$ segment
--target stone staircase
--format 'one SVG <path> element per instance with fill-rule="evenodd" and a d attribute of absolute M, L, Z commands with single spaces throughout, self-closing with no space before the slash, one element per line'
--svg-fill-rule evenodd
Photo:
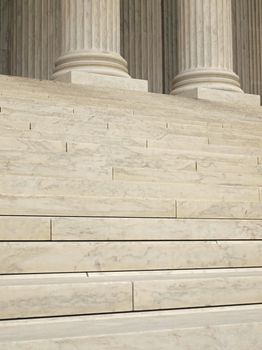
<path fill-rule="evenodd" d="M 7 350 L 109 350 L 160 350 L 205 350 L 260 350 L 262 346 L 262 116 L 260 108 L 226 105 L 155 94 L 76 86 L 58 83 L 0 76 L 0 285 L 0 350 Z"/>

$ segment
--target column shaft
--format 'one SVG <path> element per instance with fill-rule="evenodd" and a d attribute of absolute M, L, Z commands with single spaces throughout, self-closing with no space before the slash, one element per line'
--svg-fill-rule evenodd
<path fill-rule="evenodd" d="M 161 93 L 163 92 L 163 51 L 162 28 L 161 0 L 121 0 L 121 49 L 123 57 L 129 62 L 129 73 L 133 78 L 142 79 L 148 79 L 149 87 L 149 91 Z"/>
<path fill-rule="evenodd" d="M 246 93 L 262 95 L 262 4 L 261 0 L 233 0 L 233 20 L 234 66 L 234 71 L 240 76 L 241 86 Z"/>
<path fill-rule="evenodd" d="M 10 13 L 10 0 L 0 0 L 0 74 L 10 74 L 10 52 L 9 48 L 10 44 L 10 24 L 11 20 Z"/>
<path fill-rule="evenodd" d="M 54 76 L 57 77 L 62 74 L 76 70 L 80 70 L 88 72 L 114 76 L 129 77 L 126 62 L 120 55 L 120 0 L 62 0 L 62 54 L 56 62 L 56 72 Z"/>
<path fill-rule="evenodd" d="M 233 71 L 232 23 L 231 4 L 231 0 L 177 0 L 178 30 L 178 69 L 179 73 L 174 80 L 173 85 L 173 93 L 178 93 L 198 87 L 205 87 L 224 90 L 241 92 L 238 76 Z"/>
<path fill-rule="evenodd" d="M 60 48 L 59 32 L 57 30 L 57 24 L 59 20 L 58 14 L 59 12 L 60 0 L 13 0 L 11 9 L 13 18 L 11 30 L 11 74 L 14 75 L 42 79 L 51 79 L 54 69 L 54 62 L 58 55 Z"/>

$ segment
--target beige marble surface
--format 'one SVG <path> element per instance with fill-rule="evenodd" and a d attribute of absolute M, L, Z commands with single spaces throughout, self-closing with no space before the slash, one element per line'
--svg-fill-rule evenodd
<path fill-rule="evenodd" d="M 179 350 L 201 348 L 218 348 L 222 345 L 224 350 L 246 350 L 247 348 L 260 349 L 262 344 L 261 333 L 261 306 L 249 306 L 247 307 L 239 307 L 221 308 L 191 311 L 177 311 L 150 313 L 142 313 L 138 315 L 104 316 L 70 318 L 66 318 L 54 320 L 39 320 L 7 322 L 2 323 L 0 330 L 0 345 L 3 350 L 32 350 L 36 348 L 40 350 L 50 349 L 55 350 L 75 349 L 84 350 L 88 346 L 95 350 L 105 350 L 112 347 L 117 350 L 126 349 L 132 349 L 143 350 L 147 348 L 155 350 L 159 349 L 159 344 L 168 350 L 178 349 Z"/>
<path fill-rule="evenodd" d="M 31 281 L 28 277 L 23 281 L 21 278 L 16 280 L 14 276 L 13 280 L 3 277 L 0 278 L 0 292 L 1 296 L 0 305 L 0 318 L 5 319 L 70 315 L 74 315 L 130 311 L 132 310 L 132 287 L 131 282 L 125 281 L 114 282 L 110 281 L 107 282 L 91 281 L 86 276 L 77 278 L 65 277 L 51 277 L 36 278 L 31 275 Z"/>
<path fill-rule="evenodd" d="M 92 72 L 85 71 L 84 66 L 82 71 L 80 70 L 67 72 L 63 74 L 59 74 L 56 79 L 57 80 L 67 83 L 82 85 L 101 87 L 105 87 L 110 88 L 124 90 L 148 91 L 148 84 L 147 80 L 137 79 L 127 79 L 126 77 L 116 76 L 110 76 L 92 73 Z"/>
<path fill-rule="evenodd" d="M 1 274 L 16 273 L 66 272 L 101 271 L 149 270 L 166 269 L 209 268 L 236 267 L 259 267 L 262 263 L 262 243 L 259 241 L 248 241 L 228 242 L 224 241 L 186 242 L 165 241 L 161 242 L 154 242 L 42 242 L 13 242 L 7 243 L 3 242 L 0 247 L 0 270 Z"/>
<path fill-rule="evenodd" d="M 200 200 L 215 200 L 232 201 L 255 202 L 260 200 L 259 192 L 259 188 L 255 186 L 242 186 L 209 184 L 175 183 L 158 183 L 157 187 L 154 183 L 140 181 L 138 182 L 112 181 L 113 180 L 105 181 L 86 180 L 83 178 L 75 178 L 75 179 L 63 177 L 60 178 L 12 175 L 2 175 L 0 178 L 0 192 L 12 196 L 39 196 L 60 197 L 64 197 L 66 203 L 68 197 L 79 197 L 83 202 L 85 197 L 94 198 L 92 199 L 107 197 L 115 200 L 120 198 L 140 201 L 149 202 L 153 199 L 166 200 L 172 201 L 185 199 Z"/>
<path fill-rule="evenodd" d="M 2 194 L 0 198 L 0 215 L 12 215 L 55 216 L 89 216 L 122 217 L 176 217 L 175 200 L 135 198 L 103 197 L 60 196 L 49 196 L 45 195 L 41 196 L 37 195 L 30 196 L 22 195 L 24 196 L 6 195 Z"/>
<path fill-rule="evenodd" d="M 54 240 L 71 241 L 86 240 L 90 241 L 111 240 L 161 240 L 165 239 L 172 240 L 221 240 L 226 239 L 237 240 L 262 239 L 262 222 L 258 220 L 254 221 L 250 220 L 213 220 L 189 219 L 183 220 L 183 219 L 127 218 L 52 218 L 52 236 Z"/>
<path fill-rule="evenodd" d="M 50 219 L 46 218 L 26 217 L 0 216 L 0 241 L 15 241 L 24 240 L 28 241 L 33 240 L 33 241 L 42 240 L 51 240 L 50 229 Z"/>
<path fill-rule="evenodd" d="M 202 201 L 177 201 L 177 218 L 207 218 L 244 219 L 262 219 L 262 202 L 242 202 Z"/>

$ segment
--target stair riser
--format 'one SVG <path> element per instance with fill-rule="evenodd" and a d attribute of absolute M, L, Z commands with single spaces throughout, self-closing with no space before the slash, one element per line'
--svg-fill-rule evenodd
<path fill-rule="evenodd" d="M 14 216 L 0 217 L 0 241 L 47 241 L 51 240 L 58 241 L 125 241 L 180 240 L 186 241 L 195 240 L 262 240 L 262 221 L 256 220 L 203 220 L 199 219 L 193 220 L 170 219 L 118 218 L 62 218 L 20 217 Z"/>
<path fill-rule="evenodd" d="M 114 180 L 119 181 L 131 181 L 137 182 L 142 181 L 146 182 L 167 183 L 180 183 L 210 184 L 233 185 L 262 186 L 262 176 L 237 174 L 217 172 L 204 173 L 198 172 L 185 172 L 181 171 L 177 172 L 167 169 L 132 168 L 132 167 L 127 168 L 123 168 L 113 167 Z"/>
<path fill-rule="evenodd" d="M 93 350 L 107 350 L 111 349 L 118 350 L 143 350 L 147 349 L 154 350 L 159 350 L 160 347 L 166 350 L 175 350 L 216 349 L 221 349 L 221 343 L 224 350 L 248 350 L 252 345 L 252 349 L 262 349 L 262 322 L 257 323 L 225 325 L 218 325 L 200 326 L 189 328 L 182 328 L 164 329 L 151 331 L 133 332 L 120 334 L 116 332 L 112 334 L 108 334 L 96 336 L 80 336 L 71 338 L 64 338 L 36 340 L 23 341 L 16 342 L 11 340 L 7 343 L 0 343 L 1 350 L 62 350 L 86 350 L 87 347 Z"/>
<path fill-rule="evenodd" d="M 222 242 L 174 242 L 167 241 L 163 242 L 69 242 L 65 243 L 61 242 L 20 242 L 0 243 L 0 273 L 5 274 L 58 272 L 78 272 L 125 271 L 171 269 L 209 268 L 246 267 L 258 267 L 262 266 L 262 242 Z"/>
<path fill-rule="evenodd" d="M 128 281 L 102 282 L 97 278 L 90 279 L 86 277 L 86 281 L 79 281 L 68 283 L 65 276 L 65 281 L 59 280 L 39 285 L 35 279 L 34 284 L 27 283 L 20 285 L 18 281 L 11 286 L 9 281 L 1 280 L 0 292 L 2 297 L 0 301 L 0 319 L 10 319 L 34 317 L 45 317 L 92 314 L 97 313 L 108 313 L 153 310 L 214 306 L 237 305 L 245 304 L 262 303 L 262 276 L 225 277 L 222 272 L 220 278 L 198 278 L 197 273 L 195 278 L 162 279 L 134 281 L 132 287 L 132 279 Z"/>
<path fill-rule="evenodd" d="M 90 283 L 86 282 L 74 283 L 73 281 L 69 284 L 60 281 L 58 284 L 13 286 L 0 286 L 0 292 L 1 296 L 0 305 L 0 318 L 5 319 L 52 316 L 93 314 L 96 313 L 110 313 L 127 311 L 132 311 L 132 287 L 131 282 L 110 282 Z"/>
<path fill-rule="evenodd" d="M 149 182 L 133 182 L 101 181 L 86 181 L 84 178 L 80 179 L 54 178 L 26 176 L 0 176 L 0 193 L 12 195 L 16 196 L 20 195 L 33 196 L 70 196 L 93 197 L 132 198 L 160 198 L 173 199 L 214 200 L 255 202 L 260 200 L 259 188 L 247 186 L 232 186 L 196 184 L 189 183 L 187 184 L 172 184 L 158 183 L 157 185 Z"/>

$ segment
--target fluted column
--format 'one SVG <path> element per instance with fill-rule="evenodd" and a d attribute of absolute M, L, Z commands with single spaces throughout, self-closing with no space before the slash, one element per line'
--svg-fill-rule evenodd
<path fill-rule="evenodd" d="M 56 78 L 65 73 L 78 70 L 112 76 L 125 77 L 129 77 L 126 62 L 120 55 L 120 0 L 62 0 L 62 18 L 62 54 L 56 62 L 56 71 L 54 77 Z"/>
<path fill-rule="evenodd" d="M 14 0 L 10 3 L 12 16 L 11 31 L 11 74 L 13 75 L 43 79 L 50 79 L 54 71 L 54 61 L 60 53 L 60 47 L 59 33 L 57 30 L 57 24 L 59 21 L 59 12 L 60 0 Z"/>
<path fill-rule="evenodd" d="M 233 71 L 233 59 L 232 28 L 231 0 L 177 0 L 178 30 L 178 74 L 174 80 L 172 93 L 176 94 L 196 88 L 202 87 L 230 91 L 241 92 L 238 76 Z"/>
<path fill-rule="evenodd" d="M 0 0 L 0 74 L 10 74 L 10 52 L 9 48 L 10 40 L 10 19 L 11 21 L 10 14 L 10 0 Z"/>
<path fill-rule="evenodd" d="M 162 29 L 162 15 L 161 10 L 162 4 L 162 0 L 121 0 L 121 49 L 123 57 L 128 61 L 130 74 L 133 78 L 144 79 L 148 79 L 149 91 L 161 93 L 163 92 L 163 52 Z"/>
<path fill-rule="evenodd" d="M 241 86 L 246 93 L 262 95 L 262 4 L 261 0 L 232 0 L 233 8 L 233 25 L 234 69 L 236 73 L 240 76 Z"/>

